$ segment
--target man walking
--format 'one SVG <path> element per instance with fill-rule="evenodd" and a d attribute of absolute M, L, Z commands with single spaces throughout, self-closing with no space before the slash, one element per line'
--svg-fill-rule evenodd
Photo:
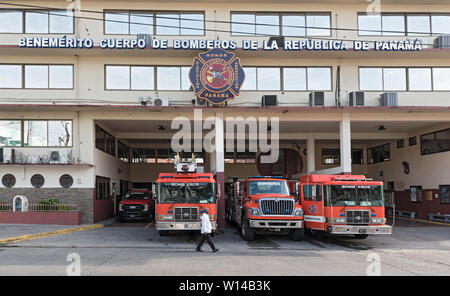
<path fill-rule="evenodd" d="M 209 210 L 208 208 L 204 208 L 204 214 L 202 215 L 201 222 L 201 238 L 197 246 L 196 251 L 202 252 L 201 248 L 206 239 L 213 252 L 217 252 L 219 249 L 216 248 L 211 240 L 210 235 L 212 231 L 212 227 L 209 216 Z"/>

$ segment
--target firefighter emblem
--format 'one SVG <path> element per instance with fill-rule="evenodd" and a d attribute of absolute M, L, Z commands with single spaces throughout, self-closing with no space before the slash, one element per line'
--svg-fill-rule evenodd
<path fill-rule="evenodd" d="M 195 94 L 199 99 L 205 100 L 215 105 L 222 104 L 229 100 L 233 99 L 239 95 L 241 87 L 244 81 L 245 75 L 240 63 L 240 60 L 234 54 L 218 48 L 215 48 L 203 53 L 200 53 L 198 57 L 195 57 L 194 61 L 189 73 L 189 77 Z"/>

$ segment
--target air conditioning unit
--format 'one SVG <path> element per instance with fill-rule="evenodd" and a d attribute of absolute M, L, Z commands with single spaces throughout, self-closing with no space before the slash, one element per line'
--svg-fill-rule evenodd
<path fill-rule="evenodd" d="M 434 48 L 450 48 L 450 36 L 446 36 L 441 36 L 437 37 L 434 41 Z"/>
<path fill-rule="evenodd" d="M 2 155 L 2 159 L 1 163 L 15 163 L 16 155 L 16 150 L 11 148 L 3 148 Z"/>
<path fill-rule="evenodd" d="M 137 41 L 142 40 L 144 40 L 146 44 L 146 46 L 150 46 L 151 44 L 151 37 L 153 37 L 149 34 L 137 34 Z"/>
<path fill-rule="evenodd" d="M 277 95 L 266 95 L 262 96 L 262 105 L 263 107 L 270 106 L 277 106 L 278 104 Z"/>
<path fill-rule="evenodd" d="M 349 94 L 349 98 L 348 105 L 351 106 L 364 106 L 364 92 L 350 92 Z"/>
<path fill-rule="evenodd" d="M 387 92 L 389 93 L 385 93 L 381 94 L 380 99 L 380 105 L 383 106 L 387 106 L 391 107 L 398 106 L 398 93 L 394 92 Z"/>
<path fill-rule="evenodd" d="M 50 163 L 68 163 L 68 154 L 66 150 L 52 150 L 54 151 L 50 151 L 49 158 L 48 156 L 49 162 Z"/>
<path fill-rule="evenodd" d="M 309 106 L 324 106 L 324 92 L 320 92 L 314 91 L 309 94 Z"/>
<path fill-rule="evenodd" d="M 198 97 L 197 96 L 195 100 L 193 100 L 195 105 L 198 106 L 210 105 L 209 104 L 206 100 L 201 99 Z"/>
<path fill-rule="evenodd" d="M 155 106 L 160 107 L 169 106 L 169 99 L 167 98 L 156 98 L 152 100 L 152 105 Z"/>
<path fill-rule="evenodd" d="M 269 47 L 273 42 L 274 41 L 276 42 L 278 47 L 281 48 L 284 46 L 285 37 L 283 36 L 274 36 L 269 38 Z"/>

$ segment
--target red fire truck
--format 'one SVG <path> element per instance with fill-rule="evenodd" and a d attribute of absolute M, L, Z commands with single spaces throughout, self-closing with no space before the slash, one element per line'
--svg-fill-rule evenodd
<path fill-rule="evenodd" d="M 201 230 L 201 215 L 206 207 L 209 209 L 209 213 L 213 228 L 217 229 L 216 196 L 215 179 L 211 173 L 197 173 L 197 163 L 193 154 L 191 159 L 181 158 L 178 153 L 174 162 L 177 173 L 160 173 L 153 190 L 153 196 L 155 196 L 156 210 L 156 228 L 161 236 L 165 236 L 169 235 L 170 231 L 181 230 Z"/>
<path fill-rule="evenodd" d="M 306 175 L 300 177 L 301 195 L 301 203 L 305 211 L 305 228 L 309 231 L 324 231 L 333 234 L 348 234 L 353 235 L 357 238 L 364 239 L 370 234 L 392 234 L 392 226 L 386 225 L 384 202 L 383 182 L 375 181 L 366 178 L 362 175 Z"/>
<path fill-rule="evenodd" d="M 303 213 L 302 207 L 289 192 L 287 181 L 281 177 L 267 176 L 254 176 L 242 182 L 236 179 L 229 185 L 231 186 L 227 200 L 226 216 L 228 221 L 237 223 L 240 227 L 242 236 L 244 240 L 250 241 L 254 239 L 257 232 L 266 232 L 273 231 L 290 233 L 292 240 L 302 240 L 304 236 Z"/>

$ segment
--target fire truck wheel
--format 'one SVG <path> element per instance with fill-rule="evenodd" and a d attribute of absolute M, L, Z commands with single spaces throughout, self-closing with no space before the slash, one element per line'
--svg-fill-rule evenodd
<path fill-rule="evenodd" d="M 169 236 L 169 231 L 165 230 L 160 230 L 159 232 L 159 236 L 164 237 L 165 236 Z"/>
<path fill-rule="evenodd" d="M 254 239 L 256 235 L 255 230 L 250 227 L 249 224 L 248 219 L 245 217 L 243 217 L 243 220 L 241 224 L 241 234 L 244 240 L 249 241 L 255 240 Z"/>
<path fill-rule="evenodd" d="M 355 234 L 355 238 L 360 239 L 366 239 L 368 236 L 368 234 Z"/>
<path fill-rule="evenodd" d="M 300 241 L 304 239 L 304 228 L 299 228 L 301 229 L 296 229 L 292 230 L 290 236 L 291 234 L 291 239 L 295 241 Z"/>

